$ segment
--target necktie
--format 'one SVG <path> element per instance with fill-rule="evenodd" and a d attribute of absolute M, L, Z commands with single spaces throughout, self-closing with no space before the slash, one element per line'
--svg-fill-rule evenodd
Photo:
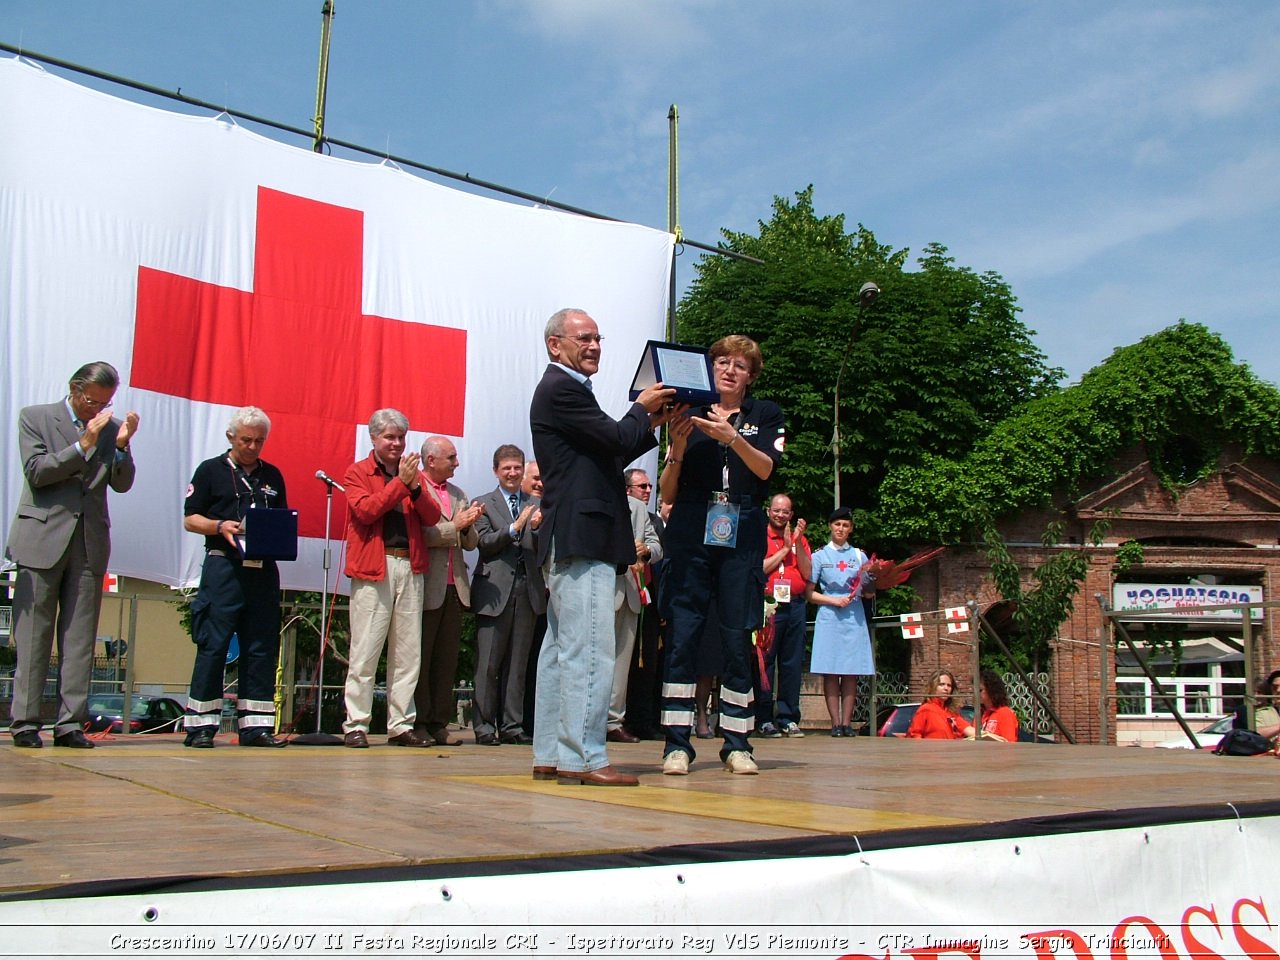
<path fill-rule="evenodd" d="M 511 513 L 513 519 L 517 518 L 519 514 L 519 496 L 513 493 L 508 496 Z"/>

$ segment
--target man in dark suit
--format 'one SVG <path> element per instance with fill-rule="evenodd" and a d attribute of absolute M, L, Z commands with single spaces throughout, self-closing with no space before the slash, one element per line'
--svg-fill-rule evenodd
<path fill-rule="evenodd" d="M 533 532 L 540 522 L 539 500 L 524 493 L 521 488 L 526 460 L 521 448 L 508 444 L 498 447 L 493 456 L 493 470 L 500 486 L 475 500 L 484 509 L 475 524 L 478 535 L 478 558 L 471 586 L 472 606 L 477 618 L 475 687 L 473 705 L 473 725 L 477 744 L 496 746 L 499 742 L 529 744 L 533 740 L 523 729 L 525 675 L 537 616 L 546 611 L 546 590 L 536 557 Z"/>
<path fill-rule="evenodd" d="M 661 683 L 661 622 L 658 603 L 664 559 L 646 563 L 647 582 L 653 602 L 643 608 L 627 681 L 626 706 L 626 728 L 641 739 L 662 741 L 666 736 L 660 725 Z M 647 472 L 640 469 L 629 469 L 626 473 L 627 495 L 647 505 L 654 489 Z M 665 530 L 665 524 L 658 512 L 649 510 L 648 516 L 661 543 Z"/>
<path fill-rule="evenodd" d="M 19 446 L 25 483 L 8 539 L 6 555 L 18 565 L 14 599 L 13 637 L 17 655 L 10 729 L 16 747 L 41 748 L 41 700 L 55 637 L 59 654 L 58 711 L 53 731 L 55 746 L 87 748 L 94 746 L 83 734 L 103 579 L 107 569 L 110 550 L 107 487 L 123 494 L 134 484 L 135 468 L 129 445 L 138 427 L 138 413 L 130 412 L 122 422 L 111 418 L 110 410 L 120 379 L 114 367 L 102 361 L 83 365 L 70 379 L 68 397 L 55 403 L 25 407 L 19 416 Z"/>
<path fill-rule="evenodd" d="M 568 784 L 635 786 L 638 780 L 611 767 L 606 750 L 606 731 L 615 649 L 613 598 L 617 575 L 637 559 L 621 468 L 656 445 L 653 431 L 679 410 L 663 410 L 675 391 L 656 384 L 644 390 L 619 421 L 601 411 L 589 379 L 600 367 L 601 339 L 596 322 L 582 310 L 564 309 L 549 318 L 544 336 L 550 362 L 532 398 L 530 416 L 534 450 L 544 481 L 543 518 L 538 537 L 538 561 L 547 565 L 550 594 L 547 631 L 538 663 L 533 777 Z"/>

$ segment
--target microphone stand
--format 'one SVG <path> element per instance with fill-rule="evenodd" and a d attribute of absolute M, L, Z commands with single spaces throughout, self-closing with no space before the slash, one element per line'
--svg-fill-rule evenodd
<path fill-rule="evenodd" d="M 325 479 L 326 491 L 325 534 L 322 564 L 324 572 L 322 585 L 321 636 L 315 686 L 316 715 L 315 732 L 294 737 L 291 743 L 300 745 L 341 746 L 344 742 L 342 738 L 335 735 L 322 732 L 322 707 L 324 660 L 329 634 L 329 616 L 328 589 L 331 552 L 331 525 L 333 490 L 333 484 Z"/>

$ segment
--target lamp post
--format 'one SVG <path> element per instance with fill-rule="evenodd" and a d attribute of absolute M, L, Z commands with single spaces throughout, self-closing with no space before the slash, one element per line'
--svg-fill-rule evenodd
<path fill-rule="evenodd" d="M 859 333 L 864 310 L 874 302 L 880 293 L 880 289 L 874 282 L 868 281 L 861 286 L 858 295 L 858 310 L 848 344 L 843 355 L 836 381 L 833 404 L 833 436 L 832 441 L 833 463 L 833 510 L 841 507 L 840 484 L 840 391 L 841 381 L 848 357 Z"/>

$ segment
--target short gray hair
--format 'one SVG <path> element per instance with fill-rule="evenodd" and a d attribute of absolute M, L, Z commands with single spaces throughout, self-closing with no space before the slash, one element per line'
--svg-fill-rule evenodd
<path fill-rule="evenodd" d="M 229 422 L 227 430 L 228 436 L 234 435 L 242 428 L 246 427 L 263 429 L 264 433 L 269 433 L 271 428 L 271 421 L 265 412 L 258 407 L 250 405 L 240 408 L 234 412 Z"/>
<path fill-rule="evenodd" d="M 404 414 L 393 408 L 384 408 L 376 411 L 370 417 L 368 428 L 371 439 L 376 438 L 384 432 L 388 426 L 394 426 L 404 433 L 408 433 L 409 421 Z"/>
<path fill-rule="evenodd" d="M 585 311 L 579 308 L 562 308 L 554 313 L 549 319 L 544 329 L 544 343 L 552 337 L 563 337 L 567 319 L 573 315 L 590 316 Z"/>
<path fill-rule="evenodd" d="M 423 443 L 421 449 L 421 453 L 424 460 L 429 456 L 437 457 L 442 456 L 447 444 L 452 445 L 452 441 L 445 437 L 437 435 L 427 437 Z"/>
<path fill-rule="evenodd" d="M 120 380 L 119 375 L 115 367 L 104 361 L 96 361 L 83 365 L 70 377 L 69 386 L 74 389 L 80 389 L 90 384 L 113 390 L 118 388 Z"/>

